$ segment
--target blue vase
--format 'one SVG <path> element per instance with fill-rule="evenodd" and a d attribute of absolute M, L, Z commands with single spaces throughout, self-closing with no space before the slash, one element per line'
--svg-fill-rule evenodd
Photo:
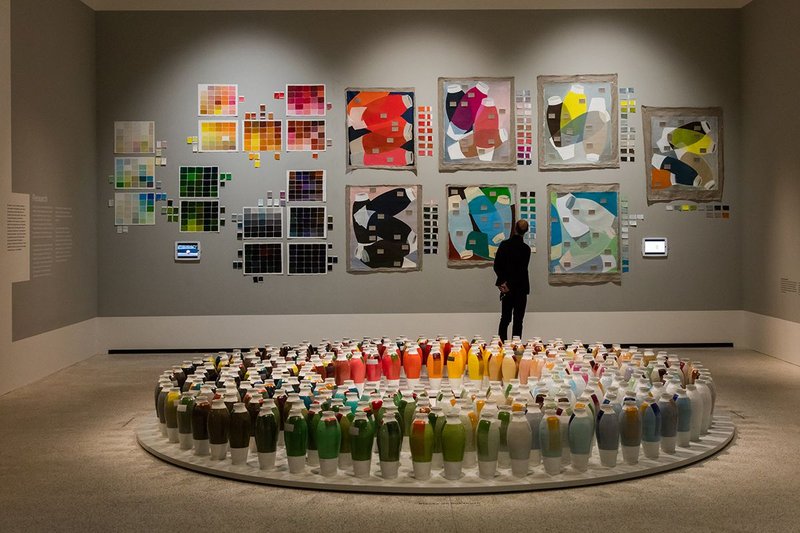
<path fill-rule="evenodd" d="M 619 416 L 616 412 L 611 404 L 603 404 L 601 407 L 597 417 L 596 434 L 601 465 L 611 468 L 616 467 L 620 441 Z"/>
<path fill-rule="evenodd" d="M 665 393 L 659 397 L 658 406 L 661 412 L 661 450 L 665 453 L 670 454 L 674 454 L 677 437 L 677 418 L 678 420 L 677 406 L 671 394 Z"/>

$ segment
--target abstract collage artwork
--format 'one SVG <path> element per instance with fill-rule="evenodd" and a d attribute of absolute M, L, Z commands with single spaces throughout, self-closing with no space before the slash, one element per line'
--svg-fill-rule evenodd
<path fill-rule="evenodd" d="M 501 242 L 511 236 L 513 223 L 516 219 L 516 185 L 447 185 L 448 266 L 453 267 L 487 266 L 493 263 L 497 249 Z"/>
<path fill-rule="evenodd" d="M 199 150 L 202 152 L 238 152 L 238 121 L 217 121 L 199 120 L 199 135 L 200 139 Z"/>
<path fill-rule="evenodd" d="M 326 150 L 326 145 L 325 120 L 296 120 L 288 119 L 286 122 L 286 151 L 308 151 L 317 152 Z"/>
<path fill-rule="evenodd" d="M 283 209 L 279 207 L 243 207 L 242 234 L 243 239 L 254 239 L 281 238 L 283 235 Z"/>
<path fill-rule="evenodd" d="M 219 232 L 220 222 L 220 205 L 218 200 L 180 200 L 180 232 Z"/>
<path fill-rule="evenodd" d="M 440 171 L 494 169 L 513 170 L 516 166 L 514 99 L 514 78 L 478 78 L 439 78 L 439 134 L 440 139 L 439 162 Z"/>
<path fill-rule="evenodd" d="M 322 202 L 326 201 L 326 175 L 325 170 L 289 170 L 287 173 L 287 200 L 290 202 Z"/>
<path fill-rule="evenodd" d="M 220 181 L 219 168 L 216 166 L 181 166 L 179 169 L 179 196 L 182 198 L 219 198 L 219 185 Z"/>
<path fill-rule="evenodd" d="M 580 184 L 568 185 L 548 184 L 549 212 L 549 283 L 553 285 L 605 283 L 610 282 L 619 283 L 621 279 L 620 246 L 619 184 Z"/>
<path fill-rule="evenodd" d="M 586 169 L 619 168 L 618 132 L 618 99 L 617 74 L 605 75 L 538 76 L 539 121 L 538 132 L 539 169 L 543 171 L 550 170 L 579 170 Z"/>
<path fill-rule="evenodd" d="M 283 274 L 283 243 L 279 242 L 259 243 L 253 243 L 249 242 L 243 244 L 243 275 L 256 275 Z"/>
<path fill-rule="evenodd" d="M 325 206 L 289 206 L 289 230 L 287 236 L 289 238 L 317 238 L 324 239 L 327 235 L 327 212 Z"/>
<path fill-rule="evenodd" d="M 345 90 L 346 98 L 347 152 L 347 172 L 359 168 L 378 168 L 395 170 L 416 169 L 415 149 L 414 108 L 414 89 L 361 89 L 349 88 Z"/>
<path fill-rule="evenodd" d="M 647 169 L 647 204 L 677 200 L 686 200 L 699 202 L 722 201 L 724 175 L 723 158 L 723 116 L 721 108 L 665 108 L 642 106 Z"/>
<path fill-rule="evenodd" d="M 243 150 L 246 152 L 281 152 L 283 143 L 282 124 L 282 120 L 252 119 L 245 119 L 243 122 Z"/>
<path fill-rule="evenodd" d="M 115 193 L 114 203 L 115 211 L 115 226 L 142 225 L 155 225 L 155 193 L 151 192 L 132 192 L 130 193 Z"/>
<path fill-rule="evenodd" d="M 238 116 L 238 105 L 239 101 L 238 92 L 238 85 L 234 84 L 198 84 L 198 116 L 222 116 L 233 117 Z"/>
<path fill-rule="evenodd" d="M 117 157 L 115 160 L 115 168 L 114 181 L 116 189 L 155 189 L 155 158 L 151 157 Z"/>
<path fill-rule="evenodd" d="M 151 154 L 155 152 L 155 121 L 114 121 L 114 128 L 115 132 L 114 141 L 114 154 Z"/>
<path fill-rule="evenodd" d="M 420 235 L 421 221 L 421 185 L 375 186 L 365 186 L 347 185 L 346 191 L 347 248 L 348 258 L 346 271 L 356 273 L 417 271 L 421 269 L 422 255 Z"/>
<path fill-rule="evenodd" d="M 304 116 L 321 117 L 326 115 L 326 92 L 324 84 L 287 84 L 285 93 L 286 111 L 286 116 Z"/>
<path fill-rule="evenodd" d="M 288 275 L 318 275 L 327 273 L 327 266 L 328 258 L 327 254 L 328 246 L 326 243 L 302 243 L 292 242 L 288 244 Z"/>

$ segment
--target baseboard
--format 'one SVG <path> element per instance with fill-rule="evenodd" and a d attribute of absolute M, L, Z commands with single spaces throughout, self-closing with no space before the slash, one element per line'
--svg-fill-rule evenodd
<path fill-rule="evenodd" d="M 742 345 L 748 348 L 780 359 L 796 365 L 800 365 L 800 353 L 797 348 L 800 344 L 800 323 L 785 320 L 755 313 L 743 311 L 744 319 L 744 333 Z"/>
<path fill-rule="evenodd" d="M 476 313 L 444 314 L 417 313 L 412 314 L 288 315 L 260 316 L 98 317 L 98 350 L 110 353 L 152 351 L 162 353 L 177 350 L 187 351 L 206 346 L 221 347 L 259 346 L 265 344 L 295 343 L 304 340 L 315 342 L 326 339 L 396 336 L 478 335 L 488 338 L 496 332 L 499 313 Z M 560 337 L 566 340 L 580 339 L 586 342 L 600 341 L 663 347 L 691 347 L 730 346 L 739 342 L 741 330 L 742 311 L 680 311 L 572 312 L 562 313 L 530 312 L 526 315 L 524 336 Z"/>

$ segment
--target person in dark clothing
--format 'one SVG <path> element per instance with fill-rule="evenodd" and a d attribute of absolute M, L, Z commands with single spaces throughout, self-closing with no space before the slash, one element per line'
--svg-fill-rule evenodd
<path fill-rule="evenodd" d="M 528 295 L 530 291 L 528 268 L 531 252 L 530 247 L 522 240 L 529 227 L 528 222 L 524 220 L 517 220 L 512 236 L 500 244 L 496 254 L 493 267 L 497 276 L 496 285 L 500 291 L 501 307 L 501 316 L 498 334 L 505 343 L 507 336 L 507 329 L 513 318 L 512 335 L 521 337 Z"/>

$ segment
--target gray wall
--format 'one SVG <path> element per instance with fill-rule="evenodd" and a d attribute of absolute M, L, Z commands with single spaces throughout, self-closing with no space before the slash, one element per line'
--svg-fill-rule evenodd
<path fill-rule="evenodd" d="M 800 121 L 800 108 L 794 103 L 796 90 L 800 85 L 800 41 L 797 37 L 797 23 L 800 19 L 800 3 L 794 0 L 756 0 L 743 10 L 743 44 L 742 69 L 746 74 L 742 81 L 743 113 L 742 117 L 743 163 L 743 196 L 746 200 L 746 224 L 743 228 L 743 306 L 745 310 L 793 321 L 800 322 L 800 295 L 780 293 L 780 278 L 800 280 L 800 215 L 800 177 L 794 128 Z"/>
<path fill-rule="evenodd" d="M 329 174 L 328 205 L 337 227 L 330 237 L 341 260 L 333 273 L 318 277 L 269 277 L 259 287 L 230 267 L 241 245 L 230 222 L 220 234 L 202 234 L 203 261 L 195 265 L 175 264 L 172 259 L 174 240 L 181 238 L 177 226 L 159 215 L 155 227 L 132 227 L 129 234 L 117 235 L 108 203 L 114 191 L 104 178 L 98 180 L 99 314 L 103 316 L 237 314 L 448 312 L 493 311 L 499 307 L 491 269 L 448 270 L 445 255 L 425 256 L 421 273 L 354 275 L 344 272 L 344 189 L 346 184 L 422 183 L 423 197 L 444 204 L 446 183 L 517 183 L 520 189 L 535 189 L 539 203 L 538 253 L 533 256 L 531 311 L 614 310 L 692 310 L 741 308 L 740 269 L 740 108 L 739 13 L 733 10 L 697 11 L 641 11 L 411 12 L 237 13 L 225 12 L 97 13 L 97 176 L 105 177 L 113 171 L 113 120 L 156 120 L 157 138 L 169 140 L 168 167 L 157 171 L 167 193 L 177 198 L 177 171 L 180 164 L 217 164 L 234 174 L 233 184 L 222 190 L 222 202 L 230 213 L 284 187 L 286 169 L 324 166 Z M 466 172 L 439 174 L 434 157 L 421 159 L 418 174 L 362 170 L 345 175 L 343 93 L 346 86 L 416 86 L 418 103 L 435 105 L 437 76 L 516 76 L 516 87 L 535 90 L 537 74 L 619 73 L 620 85 L 636 87 L 640 104 L 667 106 L 722 106 L 725 110 L 725 203 L 732 204 L 733 220 L 707 220 L 702 214 L 667 213 L 663 205 L 646 208 L 643 154 L 640 141 L 638 162 L 615 170 L 540 173 L 531 166 L 512 172 Z M 248 100 L 242 110 L 254 110 L 262 102 L 282 118 L 282 103 L 271 98 L 287 82 L 325 82 L 333 105 L 327 123 L 334 145 L 315 163 L 308 155 L 286 154 L 280 162 L 268 160 L 261 169 L 253 169 L 244 154 L 192 154 L 184 139 L 196 131 L 196 84 L 203 82 L 236 82 Z M 546 213 L 542 207 L 548 182 L 583 182 L 619 182 L 633 213 L 645 213 L 647 220 L 632 232 L 631 270 L 620 285 L 553 287 L 547 285 Z M 669 237 L 672 256 L 667 261 L 642 261 L 637 240 L 645 236 Z M 446 249 L 445 220 L 441 221 L 440 245 Z M 632 123 L 640 127 L 640 114 Z"/>
<path fill-rule="evenodd" d="M 13 0 L 11 4 L 12 154 L 13 191 L 47 198 L 46 205 L 72 209 L 71 229 L 73 246 L 71 259 L 54 265 L 52 274 L 13 285 L 12 310 L 13 339 L 18 340 L 97 316 L 96 174 L 95 117 L 95 13 L 78 0 Z M 38 244 L 33 235 L 32 245 Z"/>

